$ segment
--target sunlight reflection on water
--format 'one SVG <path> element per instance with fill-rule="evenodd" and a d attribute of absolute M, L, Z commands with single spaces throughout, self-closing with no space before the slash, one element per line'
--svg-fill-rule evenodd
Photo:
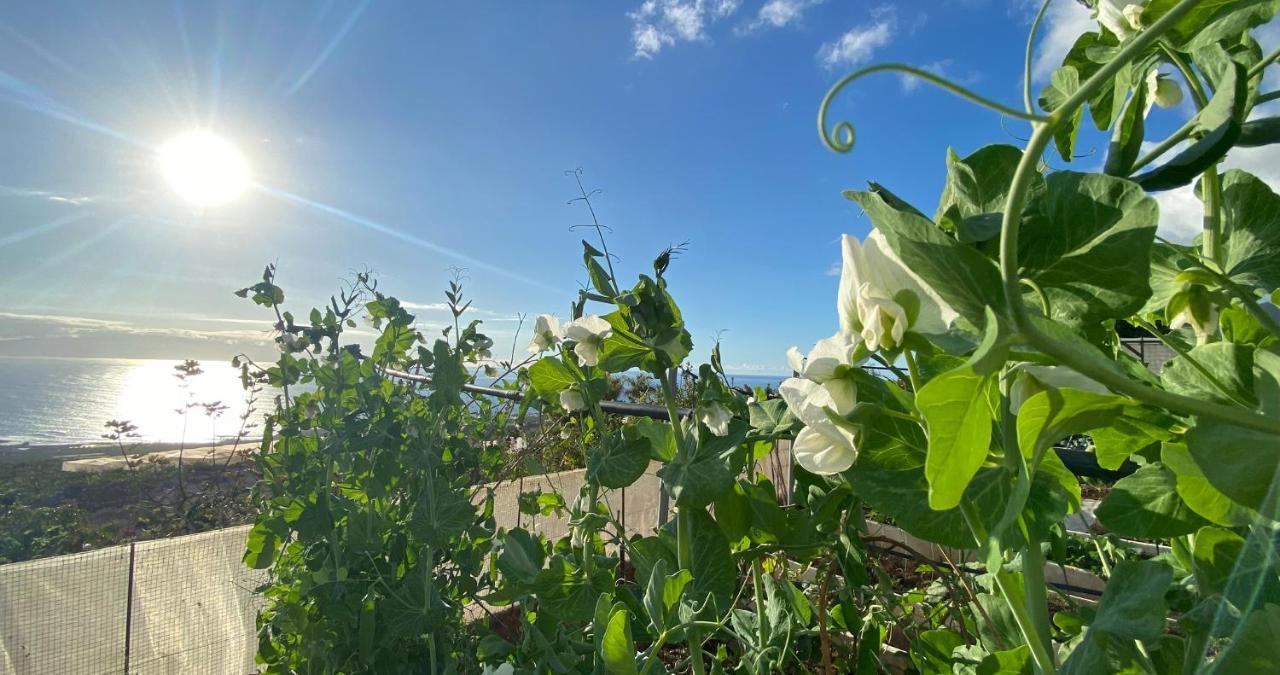
<path fill-rule="evenodd" d="M 34 358 L 0 357 L 0 440 L 10 443 L 52 444 L 102 442 L 104 423 L 111 419 L 132 420 L 144 441 L 205 443 L 215 438 L 235 437 L 240 427 L 240 417 L 246 408 L 245 393 L 239 381 L 239 371 L 226 362 L 201 362 L 202 374 L 189 378 L 186 386 L 173 374 L 180 361 L 156 360 Z M 228 408 L 212 418 L 200 407 L 195 407 L 185 416 L 176 411 L 187 403 L 201 404 L 220 403 Z M 262 391 L 253 420 L 258 421 L 271 404 L 274 391 Z M 260 427 L 248 431 L 250 437 L 260 434 Z"/>

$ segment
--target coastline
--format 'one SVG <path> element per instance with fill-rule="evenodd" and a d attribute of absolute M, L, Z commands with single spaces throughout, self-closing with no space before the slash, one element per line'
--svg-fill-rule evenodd
<path fill-rule="evenodd" d="M 0 441 L 0 465 L 58 460 L 62 461 L 89 458 L 120 456 L 120 448 L 116 444 L 105 441 L 94 443 L 38 444 Z M 211 445 L 208 441 L 191 440 L 185 443 L 175 442 L 143 442 L 135 444 L 125 444 L 125 450 L 131 455 L 177 450 L 185 446 L 186 448 L 207 447 Z M 256 448 L 262 442 L 260 438 L 242 438 L 238 445 Z M 215 445 L 230 445 L 236 442 L 234 437 L 219 439 Z"/>

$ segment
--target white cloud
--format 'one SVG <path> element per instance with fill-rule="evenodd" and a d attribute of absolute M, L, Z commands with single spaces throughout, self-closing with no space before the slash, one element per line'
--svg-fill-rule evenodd
<path fill-rule="evenodd" d="M 838 277 L 842 274 L 843 265 L 841 261 L 836 261 L 831 263 L 825 272 L 827 276 Z"/>
<path fill-rule="evenodd" d="M 632 22 L 632 38 L 635 58 L 651 59 L 665 47 L 674 46 L 678 42 L 693 42 L 708 39 L 705 30 L 707 24 L 729 17 L 736 12 L 741 0 L 646 0 L 635 10 L 627 14 Z"/>
<path fill-rule="evenodd" d="M 821 4 L 824 0 L 767 0 L 758 10 L 755 19 L 744 28 L 748 32 L 765 28 L 780 28 L 800 21 L 806 11 L 812 7 Z"/>
<path fill-rule="evenodd" d="M 945 77 L 961 85 L 972 85 L 981 79 L 980 73 L 973 71 L 969 71 L 963 75 L 958 75 L 952 72 L 954 61 L 948 57 L 931 63 L 920 66 L 922 69 L 937 75 Z M 903 74 L 900 80 L 904 93 L 912 93 L 924 82 L 920 78 Z"/>
<path fill-rule="evenodd" d="M 1159 205 L 1160 212 L 1158 234 L 1163 237 L 1182 243 L 1190 242 L 1203 228 L 1203 204 L 1194 194 L 1194 184 L 1153 194 Z M 1233 168 L 1243 170 L 1257 177 L 1269 185 L 1273 190 L 1280 191 L 1280 153 L 1270 146 L 1255 148 L 1234 148 L 1219 166 L 1220 173 Z M 1179 147 L 1166 154 L 1159 162 L 1166 161 L 1183 148 Z M 1155 144 L 1144 144 L 1143 153 Z"/>
<path fill-rule="evenodd" d="M 817 54 L 817 58 L 825 68 L 854 67 L 869 61 L 877 50 L 887 45 L 892 41 L 897 27 L 896 12 L 890 7 L 881 7 L 872 11 L 872 22 L 853 27 L 836 40 L 822 45 Z"/>
<path fill-rule="evenodd" d="M 1032 69 L 1033 80 L 1046 81 L 1055 69 L 1060 66 L 1063 60 L 1080 35 L 1086 32 L 1096 32 L 1098 28 L 1090 9 L 1077 2 L 1067 1 L 1058 1 L 1050 4 L 1040 28 L 1040 34 Z"/>

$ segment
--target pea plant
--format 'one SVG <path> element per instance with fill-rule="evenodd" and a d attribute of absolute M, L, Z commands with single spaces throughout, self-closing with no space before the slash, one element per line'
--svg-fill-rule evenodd
<path fill-rule="evenodd" d="M 822 102 L 817 121 L 823 143 L 839 153 L 854 149 L 854 126 L 827 121 L 830 103 L 853 82 L 882 71 L 914 76 L 1032 127 L 1024 147 L 988 145 L 966 156 L 947 151 L 945 185 L 932 218 L 879 183 L 845 193 L 871 221 L 867 237 L 843 237 L 836 334 L 786 354 L 792 372 L 775 397 L 732 388 L 715 344 L 708 363 L 692 363 L 693 342 L 668 277 L 681 247 L 669 248 L 625 284 L 578 171 L 573 172 L 597 238 L 581 242 L 586 282 L 565 317 L 537 316 L 526 364 L 508 363 L 503 386 L 522 393 L 518 408 L 464 395 L 493 342 L 457 320 L 466 309 L 457 283 L 447 293 L 456 323 L 429 346 L 409 313 L 364 275 L 301 325 L 285 310 L 272 268 L 241 294 L 274 311 L 282 353 L 262 371 L 284 393 L 266 427 L 257 497 L 263 513 L 251 532 L 246 563 L 273 570 L 260 623 L 259 658 L 270 672 L 703 673 L 929 673 L 1262 672 L 1280 662 L 1280 588 L 1275 545 L 1280 514 L 1280 196 L 1254 175 L 1220 168 L 1235 149 L 1280 142 L 1280 123 L 1257 112 L 1280 94 L 1261 91 L 1264 73 L 1280 52 L 1263 53 L 1256 36 L 1280 3 L 1244 0 L 1096 0 L 1097 29 L 1082 34 L 1037 97 L 1029 74 L 1045 1 L 1028 35 L 1022 107 L 1003 105 L 927 71 L 899 64 L 873 65 L 841 78 Z M 508 450 L 502 443 L 531 411 L 564 420 L 585 461 L 577 494 L 523 493 L 518 508 L 535 517 L 567 513 L 568 534 L 555 539 L 519 522 L 498 528 L 488 481 Z M 1058 451 L 1083 447 L 1103 469 L 1128 472 L 1107 488 L 1095 516 L 1109 534 L 1083 553 L 1081 540 L 1063 538 L 1063 519 L 1083 509 L 1081 485 Z M 1160 238 L 1156 192 L 1192 185 L 1204 206 L 1203 232 L 1189 245 Z M 1082 602 L 1048 584 L 1046 565 L 1067 560 L 1095 560 L 1107 586 L 1095 603 Z M 639 531 L 610 505 L 652 472 L 671 516 Z M 904 564 L 884 555 L 876 520 L 943 547 L 945 561 Z M 1101 171 L 1049 170 L 1048 151 L 1072 162 L 1087 118 L 1111 139 Z M 612 418 L 604 410 L 624 373 L 663 407 L 665 415 Z M 1175 107 L 1186 91 L 1195 113 L 1166 139 L 1147 140 L 1146 122 L 1154 106 Z M 1122 337 L 1136 330 L 1160 340 L 1177 355 L 1155 373 L 1123 348 Z M 364 357 L 342 340 L 363 314 L 379 333 L 372 354 Z M 759 467 L 777 451 L 795 458 L 790 485 L 775 485 Z M 1160 544 L 1156 556 L 1138 554 L 1132 540 Z M 430 385 L 405 380 L 403 373 L 426 375 Z"/>

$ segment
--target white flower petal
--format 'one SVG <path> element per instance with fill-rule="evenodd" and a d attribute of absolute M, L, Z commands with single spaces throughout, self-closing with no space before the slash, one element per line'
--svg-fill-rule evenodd
<path fill-rule="evenodd" d="M 804 370 L 804 358 L 796 347 L 792 346 L 788 350 L 786 354 L 788 364 L 792 372 L 796 374 L 803 374 Z"/>
<path fill-rule="evenodd" d="M 580 365 L 587 366 L 594 366 L 598 364 L 600 348 L 597 342 L 598 338 L 590 338 L 575 343 L 574 350 Z"/>
<path fill-rule="evenodd" d="M 568 388 L 560 392 L 559 397 L 560 405 L 567 411 L 572 412 L 586 409 L 586 403 L 581 393 L 576 388 Z"/>
<path fill-rule="evenodd" d="M 699 409 L 699 421 L 709 429 L 713 435 L 724 437 L 728 434 L 729 423 L 732 418 L 732 414 L 723 406 L 719 403 L 714 402 L 703 406 Z"/>
<path fill-rule="evenodd" d="M 810 352 L 802 374 L 807 378 L 820 383 L 834 377 L 835 371 L 839 366 L 851 365 L 857 345 L 850 334 L 844 331 L 840 331 L 831 336 L 818 341 Z"/>
<path fill-rule="evenodd" d="M 831 438 L 807 427 L 798 433 L 792 445 L 792 450 L 797 463 L 810 472 L 820 475 L 833 475 L 847 470 L 853 463 L 856 458 L 856 450 L 851 446 L 845 446 L 839 443 L 833 443 Z"/>

